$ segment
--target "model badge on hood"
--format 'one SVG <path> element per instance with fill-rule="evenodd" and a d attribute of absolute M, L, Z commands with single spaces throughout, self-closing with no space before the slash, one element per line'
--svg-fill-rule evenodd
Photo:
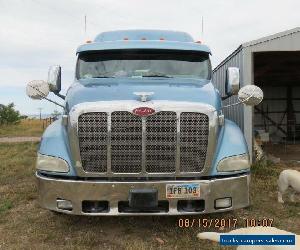
<path fill-rule="evenodd" d="M 132 112 L 136 115 L 143 117 L 149 116 L 150 115 L 156 112 L 155 111 L 155 110 L 151 108 L 147 107 L 137 107 L 139 108 L 135 108 Z"/>
<path fill-rule="evenodd" d="M 144 102 L 148 101 L 148 97 L 152 97 L 150 96 L 154 95 L 154 92 L 134 92 L 133 94 L 140 97 L 140 101 L 143 102 Z"/>

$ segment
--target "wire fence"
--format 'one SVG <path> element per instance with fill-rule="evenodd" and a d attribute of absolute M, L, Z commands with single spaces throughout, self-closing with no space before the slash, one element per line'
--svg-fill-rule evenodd
<path fill-rule="evenodd" d="M 54 117 L 48 117 L 50 118 L 46 118 L 42 119 L 42 126 L 43 130 L 53 122 L 56 120 Z"/>

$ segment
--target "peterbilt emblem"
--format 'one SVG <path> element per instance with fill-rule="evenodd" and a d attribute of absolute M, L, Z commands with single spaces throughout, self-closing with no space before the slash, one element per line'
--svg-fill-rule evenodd
<path fill-rule="evenodd" d="M 143 117 L 149 116 L 150 115 L 156 112 L 155 111 L 155 110 L 151 108 L 147 107 L 137 107 L 139 108 L 135 108 L 132 112 L 136 115 Z"/>
<path fill-rule="evenodd" d="M 139 96 L 142 102 L 146 102 L 149 96 L 151 96 L 155 93 L 153 92 L 135 92 L 132 94 Z"/>

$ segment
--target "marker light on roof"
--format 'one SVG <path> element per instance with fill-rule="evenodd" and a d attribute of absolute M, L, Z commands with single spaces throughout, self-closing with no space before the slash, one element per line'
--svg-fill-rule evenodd
<path fill-rule="evenodd" d="M 194 42 L 196 43 L 202 44 L 202 41 L 199 40 L 199 41 Z"/>
<path fill-rule="evenodd" d="M 130 39 L 128 37 L 124 37 L 126 38 L 123 38 L 123 40 L 127 40 L 126 41 Z"/>
<path fill-rule="evenodd" d="M 92 43 L 92 41 L 91 40 L 87 40 L 86 43 Z"/>
<path fill-rule="evenodd" d="M 164 41 L 165 39 L 164 38 L 160 38 L 160 41 Z"/>
<path fill-rule="evenodd" d="M 141 40 L 145 40 L 147 39 L 143 37 L 142 39 L 141 37 Z"/>

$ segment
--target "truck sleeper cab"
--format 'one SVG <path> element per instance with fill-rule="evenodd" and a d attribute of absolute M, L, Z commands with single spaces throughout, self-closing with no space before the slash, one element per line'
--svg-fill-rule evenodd
<path fill-rule="evenodd" d="M 233 122 L 223 118 L 221 97 L 211 81 L 210 49 L 205 45 L 196 43 L 188 33 L 156 30 L 126 30 L 100 33 L 94 41 L 80 46 L 77 51 L 78 57 L 74 82 L 68 90 L 65 99 L 65 109 L 63 117 L 49 126 L 44 133 L 38 152 L 36 177 L 38 182 L 39 202 L 42 207 L 62 213 L 86 215 L 169 215 L 211 213 L 241 208 L 249 205 L 250 162 L 246 143 L 240 128 Z M 58 95 L 60 88 L 60 68 L 56 68 L 55 77 L 47 83 L 52 91 Z M 228 81 L 228 93 L 236 93 L 236 85 L 230 83 L 238 79 L 229 72 Z"/>

